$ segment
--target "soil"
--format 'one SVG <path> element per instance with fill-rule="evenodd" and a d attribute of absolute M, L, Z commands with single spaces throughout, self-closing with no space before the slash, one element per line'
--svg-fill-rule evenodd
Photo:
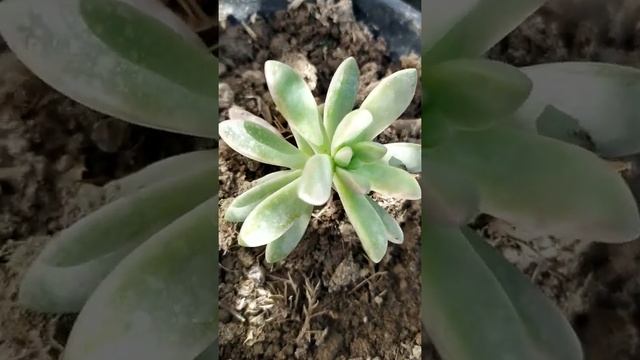
<path fill-rule="evenodd" d="M 242 248 L 237 245 L 237 234 L 240 226 L 220 220 L 220 306 L 220 359 L 420 359 L 421 343 L 419 264 L 420 202 L 377 199 L 401 224 L 405 233 L 404 245 L 392 245 L 380 264 L 374 264 L 367 259 L 335 193 L 326 206 L 316 209 L 306 234 L 295 250 L 281 264 L 269 265 L 264 262 L 264 248 Z M 416 55 L 398 60 L 390 59 L 383 39 L 377 38 L 363 25 L 354 20 L 350 1 L 318 1 L 317 5 L 303 4 L 267 18 L 255 17 L 248 24 L 234 24 L 230 20 L 220 36 L 220 95 L 221 119 L 225 119 L 230 106 L 238 106 L 266 119 L 290 137 L 286 123 L 276 110 L 267 89 L 263 73 L 264 61 L 274 59 L 288 63 L 302 74 L 319 101 L 324 99 L 332 74 L 343 59 L 354 56 L 361 68 L 359 104 L 382 77 L 402 68 L 420 66 Z M 241 156 L 220 142 L 220 201 L 222 214 L 232 199 L 250 187 L 250 182 L 277 169 L 272 166 L 264 165 Z M 420 142 L 419 121 L 401 120 L 379 137 L 379 142 L 403 141 Z M 420 94 L 402 118 L 413 119 L 419 118 Z"/>

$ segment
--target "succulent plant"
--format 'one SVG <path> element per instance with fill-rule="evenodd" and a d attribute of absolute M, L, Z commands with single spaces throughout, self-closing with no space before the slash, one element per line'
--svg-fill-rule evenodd
<path fill-rule="evenodd" d="M 421 189 L 415 177 L 405 170 L 420 171 L 420 145 L 407 143 L 381 144 L 372 141 L 405 111 L 413 99 L 417 81 L 417 71 L 413 69 L 401 70 L 383 79 L 372 91 L 357 110 L 353 110 L 358 90 L 359 72 L 355 59 L 349 58 L 341 63 L 331 81 L 324 106 L 318 106 L 310 89 L 298 73 L 286 64 L 269 60 L 265 64 L 266 82 L 277 108 L 290 125 L 297 147 L 288 142 L 270 123 L 247 112 L 234 110 L 230 111 L 230 119 L 219 123 L 219 136 L 234 150 L 247 157 L 260 162 L 288 168 L 258 179 L 250 190 L 235 198 L 225 212 L 225 220 L 243 223 L 238 236 L 239 245 L 254 247 L 266 245 L 266 260 L 274 263 L 285 258 L 296 246 L 304 235 L 314 207 L 327 203 L 335 189 L 368 257 L 377 263 L 385 256 L 388 241 L 401 244 L 404 238 L 401 226 L 367 194 L 373 191 L 392 198 L 417 200 L 421 198 Z"/>
<path fill-rule="evenodd" d="M 463 1 L 427 0 L 422 3 L 425 25 L 423 41 L 423 109 L 424 149 L 422 157 L 425 168 L 422 185 L 425 193 L 422 246 L 422 310 L 424 324 L 442 358 L 458 360 L 473 359 L 583 359 L 581 345 L 571 326 L 554 304 L 467 225 L 480 213 L 488 214 L 508 222 L 532 235 L 617 243 L 634 240 L 640 233 L 640 218 L 634 197 L 621 176 L 596 154 L 610 158 L 639 152 L 637 91 L 640 87 L 640 70 L 615 65 L 590 63 L 565 63 L 543 64 L 521 69 L 482 57 L 486 51 L 545 2 L 541 0 L 467 0 Z"/>
<path fill-rule="evenodd" d="M 192 152 L 163 160 L 105 186 L 110 202 L 61 232 L 49 243 L 25 275 L 19 294 L 20 303 L 33 310 L 55 313 L 80 312 L 65 349 L 64 359 L 194 359 L 202 353 L 202 359 L 216 359 L 217 315 L 217 248 L 215 237 L 217 230 L 217 149 Z M 0 34 L 22 62 L 40 78 L 67 96 L 93 109 L 139 125 L 212 139 L 216 139 L 217 107 L 217 61 L 194 33 L 176 16 L 159 2 L 144 0 L 109 1 L 95 0 L 7 0 L 0 3 Z"/>

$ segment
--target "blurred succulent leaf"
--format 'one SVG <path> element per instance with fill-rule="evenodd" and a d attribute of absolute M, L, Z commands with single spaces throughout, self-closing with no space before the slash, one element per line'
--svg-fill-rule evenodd
<path fill-rule="evenodd" d="M 73 99 L 93 109 L 124 120 L 149 127 L 204 137 L 216 138 L 217 76 L 217 60 L 206 52 L 203 45 L 179 18 L 157 1 L 137 0 L 99 2 L 102 6 L 126 9 L 121 20 L 127 20 L 126 28 L 104 30 L 118 32 L 128 29 L 135 38 L 135 43 L 121 42 L 122 49 L 115 49 L 94 33 L 83 19 L 81 7 L 85 0 L 11 0 L 0 3 L 0 33 L 11 49 L 28 68 L 54 88 Z M 212 87 L 207 95 L 185 86 L 185 81 L 176 79 L 188 64 L 196 64 L 204 66 L 195 70 L 184 70 L 189 72 L 198 71 L 204 87 Z M 162 37 L 162 56 L 157 59 L 147 53 L 148 47 L 137 48 L 141 42 L 150 45 Z M 105 17 L 102 21 L 110 21 L 114 19 Z M 146 41 L 139 35 L 144 31 L 145 37 Z M 123 56 L 125 46 L 129 54 Z M 131 61 L 134 54 L 139 61 Z M 178 65 L 172 62 L 182 59 Z"/>
<path fill-rule="evenodd" d="M 212 234 L 217 233 L 217 198 L 212 198 L 175 221 L 125 258 L 97 288 L 80 314 L 72 330 L 64 355 L 65 360 L 146 359 L 166 360 L 195 358 L 205 350 L 217 336 L 217 244 Z"/>
<path fill-rule="evenodd" d="M 496 121 L 515 112 L 525 101 L 531 90 L 532 84 L 526 75 L 516 68 L 507 64 L 496 61 L 481 59 L 457 59 L 437 64 L 424 71 L 423 78 L 423 83 L 430 95 L 428 99 L 428 106 L 434 106 L 454 126 L 465 129 L 472 129 L 485 128 L 491 125 Z"/>
<path fill-rule="evenodd" d="M 224 215 L 225 220 L 232 222 L 240 222 L 244 221 L 257 205 L 272 194 L 291 182 L 300 177 L 301 171 L 296 169 L 295 171 L 281 171 L 270 174 L 261 179 L 256 180 L 256 184 L 249 190 L 236 197 L 227 209 Z"/>
<path fill-rule="evenodd" d="M 372 190 L 386 196 L 402 199 L 417 200 L 421 198 L 421 189 L 415 177 L 404 170 L 381 163 L 366 163 L 354 169 L 350 169 L 349 171 L 365 178 L 370 182 Z"/>
<path fill-rule="evenodd" d="M 361 162 L 371 162 L 379 160 L 385 156 L 387 149 L 384 145 L 371 141 L 355 143 L 352 147 L 354 153 L 354 157 L 358 158 Z"/>
<path fill-rule="evenodd" d="M 425 170 L 422 176 L 422 185 L 424 193 L 423 204 L 424 202 L 424 216 L 430 223 L 458 227 L 464 225 L 473 219 L 479 212 L 480 198 L 475 184 L 462 173 L 444 163 L 432 160 L 428 158 L 425 161 Z"/>
<path fill-rule="evenodd" d="M 307 141 L 316 146 L 321 146 L 324 142 L 324 132 L 321 126 L 317 105 L 312 93 L 308 86 L 296 71 L 286 64 L 276 61 L 270 60 L 265 63 L 265 75 L 267 84 L 272 97 L 279 111 L 285 118 L 291 127 Z"/>
<path fill-rule="evenodd" d="M 144 188 L 173 178 L 177 178 L 193 171 L 201 171 L 216 165 L 218 161 L 218 150 L 201 150 L 178 155 L 167 158 L 154 163 L 134 173 L 123 178 L 112 181 L 105 185 L 105 190 L 108 199 L 113 200 L 125 196 L 130 195 Z"/>
<path fill-rule="evenodd" d="M 377 263 L 381 261 L 385 254 L 387 249 L 386 227 L 369 201 L 366 196 L 355 192 L 350 189 L 343 180 L 340 173 L 336 173 L 334 177 L 334 182 L 335 188 L 338 193 L 346 213 L 358 236 L 366 253 L 373 262 Z"/>
<path fill-rule="evenodd" d="M 455 130 L 443 114 L 433 107 L 425 105 L 422 106 L 422 144 L 428 148 L 437 146 L 448 139 L 453 131 Z M 429 100 L 425 100 L 425 102 Z"/>
<path fill-rule="evenodd" d="M 77 222 L 69 228 L 64 230 L 51 242 L 45 248 L 27 272 L 21 285 L 19 296 L 20 303 L 37 311 L 62 313 L 79 311 L 92 292 L 104 278 L 127 254 L 182 215 L 217 193 L 217 173 L 213 165 L 205 168 L 192 171 L 143 188 L 139 191 L 123 197 L 106 205 Z"/>
<path fill-rule="evenodd" d="M 331 153 L 334 154 L 344 145 L 349 145 L 355 142 L 366 130 L 372 124 L 373 120 L 372 114 L 367 109 L 357 109 L 347 114 L 337 127 L 331 143 Z"/>
<path fill-rule="evenodd" d="M 519 114 L 524 124 L 535 131 L 536 120 L 549 105 L 576 119 L 592 140 L 598 153 L 607 157 L 620 157 L 640 152 L 640 123 L 638 119 L 640 91 L 640 70 L 634 68 L 610 64 L 583 62 L 567 62 L 537 65 L 521 69 L 533 82 L 533 90 L 529 99 L 520 110 Z"/>
<path fill-rule="evenodd" d="M 412 173 L 420 173 L 422 168 L 421 153 L 422 148 L 420 144 L 410 143 L 390 143 L 384 145 L 387 150 L 383 158 L 383 161 L 393 166 L 401 165 L 408 171 Z"/>
<path fill-rule="evenodd" d="M 417 69 L 405 69 L 394 73 L 380 81 L 380 82 L 365 99 L 359 109 L 366 109 L 372 114 L 373 122 L 358 139 L 365 141 L 373 139 L 401 116 L 410 104 L 413 99 L 416 90 L 417 78 Z"/>
<path fill-rule="evenodd" d="M 359 80 L 359 69 L 356 61 L 353 57 L 349 57 L 340 64 L 332 78 L 327 92 L 326 101 L 324 108 L 323 121 L 326 132 L 329 138 L 332 138 L 338 125 L 342 120 L 353 108 L 355 104 L 357 95 Z"/>
<path fill-rule="evenodd" d="M 307 203 L 313 205 L 321 205 L 327 202 L 331 196 L 333 172 L 333 165 L 330 156 L 325 154 L 318 154 L 311 157 L 306 163 L 302 172 L 300 179 L 298 191 L 298 197 Z"/>
<path fill-rule="evenodd" d="M 545 109 L 541 115 L 536 119 L 536 129 L 539 134 L 547 136 L 572 144 L 582 147 L 589 150 L 593 147 L 590 140 L 587 132 L 582 128 L 577 120 L 569 115 L 559 110 L 550 104 Z"/>
<path fill-rule="evenodd" d="M 303 215 L 311 211 L 312 206 L 299 199 L 297 194 L 300 180 L 296 179 L 284 187 L 272 194 L 259 204 L 255 208 L 246 219 L 242 226 L 238 237 L 240 245 L 251 247 L 263 246 L 277 239 L 293 226 L 294 222 Z"/>
<path fill-rule="evenodd" d="M 507 221 L 527 231 L 564 238 L 615 243 L 633 240 L 640 234 L 640 217 L 633 195 L 622 178 L 601 159 L 584 149 L 546 137 L 514 129 L 496 127 L 490 130 L 470 132 L 458 131 L 450 141 L 436 148 L 426 149 L 423 155 L 426 159 L 436 161 L 465 176 L 476 184 L 479 194 L 481 212 L 487 213 Z"/>
<path fill-rule="evenodd" d="M 245 120 L 228 120 L 219 123 L 219 133 L 221 138 L 233 149 L 244 156 L 263 163 L 293 168 L 300 168 L 305 164 L 306 157 L 301 151 L 287 141 L 280 135 L 276 135 L 267 128 L 254 122 Z"/>
<path fill-rule="evenodd" d="M 293 251 L 300 241 L 304 234 L 308 226 L 311 215 L 311 209 L 309 209 L 308 213 L 301 215 L 287 231 L 281 236 L 266 246 L 265 258 L 268 263 L 273 263 L 278 262 L 284 259 Z"/>
<path fill-rule="evenodd" d="M 207 349 L 198 356 L 195 360 L 218 360 L 218 343 L 217 338 Z"/>
<path fill-rule="evenodd" d="M 423 2 L 422 10 L 425 17 L 424 22 L 422 49 L 423 53 L 422 60 L 426 67 L 432 64 L 457 58 L 467 58 L 480 56 L 523 22 L 527 17 L 544 4 L 545 0 L 458 0 L 454 2 L 447 0 L 430 0 Z"/>
<path fill-rule="evenodd" d="M 580 344 L 569 324 L 553 303 L 548 299 L 523 275 L 486 243 L 470 232 L 468 240 L 459 229 L 434 226 L 428 223 L 423 231 L 422 252 L 422 311 L 425 326 L 439 353 L 446 360 L 544 359 L 553 360 L 581 360 L 583 356 Z"/>
<path fill-rule="evenodd" d="M 396 220 L 383 208 L 375 201 L 369 197 L 366 197 L 369 202 L 376 212 L 385 226 L 386 234 L 388 241 L 398 244 L 402 244 L 404 241 L 404 235 L 402 230 L 400 226 Z"/>

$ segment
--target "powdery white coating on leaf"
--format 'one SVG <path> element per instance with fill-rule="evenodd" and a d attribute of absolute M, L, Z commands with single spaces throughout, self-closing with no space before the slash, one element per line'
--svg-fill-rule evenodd
<path fill-rule="evenodd" d="M 366 109 L 373 115 L 373 122 L 369 128 L 360 136 L 360 140 L 371 140 L 383 131 L 394 121 L 399 118 L 409 105 L 413 99 L 416 90 L 417 78 L 417 69 L 405 69 L 394 73 L 380 81 L 380 82 L 365 99 L 361 105 L 360 109 Z"/>
<path fill-rule="evenodd" d="M 260 162 L 292 168 L 298 168 L 303 166 L 306 158 L 299 149 L 289 143 L 279 134 L 275 134 L 267 128 L 255 122 L 244 120 L 228 120 L 219 123 L 219 135 L 229 146 L 239 153 L 247 157 Z"/>
<path fill-rule="evenodd" d="M 249 215 L 243 224 L 238 236 L 239 242 L 242 246 L 255 247 L 265 245 L 275 240 L 284 234 L 294 223 L 296 219 L 311 210 L 312 206 L 304 202 L 298 198 L 297 193 L 300 180 L 297 179 L 274 193 L 261 202 Z"/>
<path fill-rule="evenodd" d="M 338 125 L 347 114 L 353 109 L 356 100 L 359 80 L 359 71 L 357 63 L 353 57 L 349 57 L 340 64 L 332 78 L 327 93 L 325 107 L 323 113 L 323 121 L 325 129 L 329 138 L 332 138 Z"/>
<path fill-rule="evenodd" d="M 333 172 L 331 158 L 325 154 L 318 154 L 310 158 L 306 163 L 301 176 L 298 191 L 298 197 L 302 200 L 309 204 L 318 206 L 327 202 L 331 196 Z"/>
<path fill-rule="evenodd" d="M 140 125 L 199 136 L 215 137 L 215 100 L 195 93 L 122 58 L 100 41 L 83 22 L 79 10 L 79 0 L 8 0 L 0 3 L 0 32 L 9 46 L 32 71 L 50 85 L 71 98 L 93 109 Z M 155 1 L 128 0 L 126 2 L 163 21 L 190 41 L 194 41 L 194 36 L 171 12 Z"/>

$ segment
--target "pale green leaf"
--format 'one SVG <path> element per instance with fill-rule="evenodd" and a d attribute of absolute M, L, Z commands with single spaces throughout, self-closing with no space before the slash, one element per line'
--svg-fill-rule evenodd
<path fill-rule="evenodd" d="M 193 359 L 205 350 L 217 336 L 217 246 L 214 235 L 217 231 L 217 199 L 213 198 L 181 217 L 126 257 L 98 287 L 82 310 L 71 332 L 64 354 L 64 360 L 151 359 L 160 360 Z"/>
<path fill-rule="evenodd" d="M 263 163 L 270 164 L 292 168 L 301 168 L 304 164 L 306 157 L 301 151 L 287 141 L 280 135 L 275 134 L 268 129 L 254 122 L 245 120 L 228 120 L 219 123 L 219 133 L 221 138 L 233 149 L 244 156 Z"/>
<path fill-rule="evenodd" d="M 426 157 L 425 162 L 425 170 L 422 176 L 422 180 L 421 184 L 424 191 L 424 216 L 430 223 L 458 227 L 466 224 L 479 214 L 480 210 L 480 198 L 477 187 L 471 178 L 457 169 L 435 159 Z"/>
<path fill-rule="evenodd" d="M 337 127 L 331 143 L 331 153 L 334 154 L 344 145 L 349 145 L 357 140 L 366 130 L 366 129 L 372 125 L 373 119 L 372 114 L 365 109 L 357 109 L 347 114 Z"/>
<path fill-rule="evenodd" d="M 76 312 L 80 310 L 89 296 L 100 282 L 127 254 L 177 218 L 216 194 L 218 177 L 215 165 L 171 177 L 167 180 L 145 187 L 140 190 L 108 204 L 77 222 L 72 226 L 58 234 L 56 238 L 48 244 L 25 275 L 20 291 L 19 300 L 22 304 L 32 309 L 45 312 Z"/>
<path fill-rule="evenodd" d="M 352 147 L 354 153 L 354 157 L 363 162 L 371 162 L 379 160 L 385 156 L 387 149 L 384 145 L 371 141 L 367 141 L 354 144 Z"/>
<path fill-rule="evenodd" d="M 471 244 L 458 229 L 425 225 L 422 237 L 422 312 L 425 327 L 443 360 L 505 360 L 509 359 L 528 360 L 579 360 L 583 358 L 579 342 L 568 323 L 556 306 L 511 265 L 486 244 L 477 239 L 471 239 Z"/>
<path fill-rule="evenodd" d="M 310 158 L 306 163 L 302 172 L 300 179 L 298 191 L 298 197 L 307 203 L 313 205 L 321 205 L 327 202 L 331 195 L 331 187 L 333 175 L 333 165 L 329 155 L 323 154 L 317 154 Z"/>
<path fill-rule="evenodd" d="M 270 174 L 256 181 L 254 187 L 235 198 L 229 206 L 224 215 L 225 220 L 232 222 L 240 222 L 244 221 L 254 208 L 262 201 L 275 192 L 299 177 L 301 173 L 300 169 L 293 171 L 281 171 Z"/>
<path fill-rule="evenodd" d="M 112 181 L 105 186 L 108 200 L 114 200 L 123 196 L 129 195 L 146 187 L 175 178 L 183 176 L 187 173 L 194 171 L 199 171 L 213 167 L 217 167 L 218 159 L 218 150 L 204 150 L 200 151 L 195 151 L 170 157 L 152 164 L 134 173 L 123 178 Z"/>
<path fill-rule="evenodd" d="M 415 177 L 404 170 L 381 163 L 367 163 L 349 171 L 365 178 L 370 182 L 372 190 L 386 196 L 402 199 L 417 200 L 421 198 L 421 189 Z"/>
<path fill-rule="evenodd" d="M 536 129 L 539 134 L 547 136 L 591 150 L 593 146 L 588 134 L 580 125 L 578 120 L 554 107 L 553 105 L 548 105 L 536 121 Z"/>
<path fill-rule="evenodd" d="M 272 194 L 259 204 L 248 216 L 242 226 L 238 238 L 241 246 L 256 247 L 265 245 L 277 239 L 285 233 L 294 223 L 298 218 L 312 209 L 312 206 L 306 203 L 298 198 L 298 187 L 301 180 L 297 179 L 289 184 Z"/>
<path fill-rule="evenodd" d="M 392 143 L 383 145 L 386 147 L 387 151 L 382 160 L 395 167 L 394 163 L 398 163 L 404 167 L 408 171 L 412 173 L 417 173 L 421 172 L 422 165 L 421 158 L 421 151 L 422 149 L 420 144 L 410 143 Z"/>
<path fill-rule="evenodd" d="M 398 244 L 402 244 L 404 241 L 404 235 L 402 230 L 400 226 L 396 220 L 383 208 L 379 204 L 369 197 L 367 199 L 378 215 L 383 223 L 385 227 L 387 237 L 390 242 Z"/>
<path fill-rule="evenodd" d="M 490 130 L 474 132 L 459 132 L 448 142 L 436 148 L 425 150 L 423 155 L 426 160 L 432 159 L 461 174 L 475 183 L 480 195 L 480 211 L 498 217 L 534 234 L 549 235 L 572 239 L 578 238 L 589 241 L 622 242 L 633 240 L 640 234 L 640 215 L 633 196 L 623 179 L 605 162 L 587 150 L 546 137 L 513 129 L 494 128 Z"/>
<path fill-rule="evenodd" d="M 532 84 L 526 75 L 516 68 L 507 64 L 495 61 L 482 59 L 458 59 L 441 63 L 428 68 L 423 75 L 423 84 L 430 95 L 427 104 L 434 107 L 455 126 L 465 129 L 475 129 L 488 127 L 498 120 L 512 114 L 524 103 L 532 88 Z"/>
<path fill-rule="evenodd" d="M 198 38 L 172 12 L 157 1 L 135 0 L 104 2 L 103 6 L 112 6 L 129 9 L 123 14 L 128 22 L 126 29 L 109 28 L 104 31 L 128 31 L 136 36 L 134 44 L 122 43 L 123 47 L 128 46 L 125 55 L 122 49 L 114 49 L 95 34 L 82 19 L 80 0 L 8 0 L 0 3 L 0 34 L 22 62 L 39 77 L 57 90 L 88 107 L 115 117 L 145 126 L 182 133 L 212 138 L 216 138 L 217 90 L 217 60 L 207 52 L 200 42 L 190 46 Z M 194 90 L 193 79 L 176 80 L 182 74 L 177 71 L 195 63 L 202 67 L 196 70 L 200 75 L 200 91 Z M 163 39 L 161 58 L 156 58 L 137 47 L 141 41 L 149 45 L 159 38 Z M 160 20 L 155 20 L 144 15 L 146 13 Z M 163 26 L 159 21 L 170 27 Z"/>
<path fill-rule="evenodd" d="M 424 15 L 423 44 L 422 49 L 423 53 L 422 60 L 426 68 L 434 63 L 457 58 L 471 58 L 480 56 L 514 29 L 543 4 L 546 0 L 458 0 L 454 1 L 446 0 L 431 0 L 423 2 L 422 11 Z"/>
<path fill-rule="evenodd" d="M 640 152 L 640 122 L 637 117 L 640 112 L 640 70 L 612 64 L 567 62 L 538 65 L 522 69 L 533 82 L 533 90 L 529 99 L 519 112 L 525 124 L 535 131 L 537 117 L 550 105 L 574 118 L 587 133 L 594 144 L 598 153 L 608 157 L 617 157 L 631 155 Z"/>
<path fill-rule="evenodd" d="M 229 120 L 242 120 L 251 121 L 260 125 L 266 128 L 275 134 L 281 135 L 279 131 L 271 124 L 265 120 L 239 107 L 234 105 L 228 111 Z"/>
<path fill-rule="evenodd" d="M 295 220 L 294 224 L 280 237 L 267 245 L 265 255 L 266 261 L 269 263 L 273 263 L 281 261 L 293 251 L 303 237 L 309 223 L 311 215 L 311 209 L 308 213 L 304 214 Z"/>
<path fill-rule="evenodd" d="M 371 260 L 376 263 L 380 262 L 386 253 L 387 247 L 386 228 L 376 211 L 369 202 L 366 196 L 355 192 L 350 189 L 342 178 L 339 172 L 334 177 L 334 184 L 346 213 L 358 236 L 366 253 Z"/>
<path fill-rule="evenodd" d="M 417 78 L 417 73 L 416 69 L 406 69 L 394 73 L 380 81 L 380 82 L 365 99 L 360 108 L 368 110 L 373 115 L 373 123 L 360 138 L 363 140 L 371 140 L 383 131 L 394 121 L 399 118 L 409 105 L 413 99 L 416 90 Z"/>
<path fill-rule="evenodd" d="M 368 194 L 371 190 L 371 185 L 368 179 L 363 176 L 341 168 L 336 168 L 336 173 L 340 174 L 340 177 L 343 182 L 350 190 L 359 194 Z"/>
<path fill-rule="evenodd" d="M 278 109 L 293 129 L 313 145 L 320 146 L 325 142 L 324 131 L 321 126 L 317 105 L 310 89 L 304 81 L 296 71 L 286 64 L 279 62 L 270 60 L 265 63 L 265 75 L 267 84 L 272 97 Z"/>
<path fill-rule="evenodd" d="M 328 137 L 332 138 L 338 125 L 342 120 L 353 108 L 356 100 L 359 80 L 359 71 L 357 63 L 353 57 L 349 57 L 341 63 L 332 78 L 327 93 L 323 119 L 325 129 Z"/>
<path fill-rule="evenodd" d="M 333 158 L 337 166 L 345 168 L 345 167 L 349 166 L 354 154 L 352 148 L 348 146 L 345 146 L 339 149 L 335 154 Z"/>

